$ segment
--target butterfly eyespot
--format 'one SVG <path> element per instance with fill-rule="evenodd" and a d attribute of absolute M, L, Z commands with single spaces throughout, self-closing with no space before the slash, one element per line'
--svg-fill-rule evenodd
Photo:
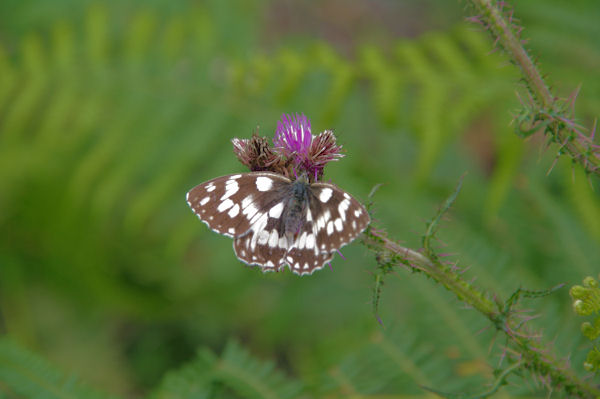
<path fill-rule="evenodd" d="M 198 217 L 213 231 L 233 238 L 234 253 L 241 261 L 250 265 L 257 265 L 264 271 L 275 271 L 286 265 L 295 273 L 301 275 L 309 274 L 324 267 L 341 247 L 353 241 L 369 224 L 370 218 L 363 206 L 346 192 L 331 184 L 317 182 L 311 184 L 299 179 L 293 182 L 284 176 L 269 172 L 251 172 L 220 177 L 194 187 L 186 196 L 187 203 Z"/>

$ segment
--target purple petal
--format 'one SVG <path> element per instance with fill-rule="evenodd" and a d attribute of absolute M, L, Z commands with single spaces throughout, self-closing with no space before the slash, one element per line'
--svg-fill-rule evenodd
<path fill-rule="evenodd" d="M 280 122 L 278 122 L 275 136 L 273 140 L 275 146 L 282 148 L 286 152 L 306 155 L 311 147 L 313 137 L 311 133 L 310 119 L 309 121 L 303 113 L 302 115 L 296 114 L 295 116 L 283 114 Z"/>

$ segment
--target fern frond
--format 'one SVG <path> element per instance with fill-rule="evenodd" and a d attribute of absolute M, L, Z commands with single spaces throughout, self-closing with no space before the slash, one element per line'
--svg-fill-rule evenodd
<path fill-rule="evenodd" d="M 116 399 L 116 397 L 98 391 L 80 382 L 76 376 L 66 375 L 45 360 L 18 345 L 7 337 L 0 337 L 0 393 L 4 392 L 10 397 L 16 395 L 32 399 Z"/>
<path fill-rule="evenodd" d="M 200 350 L 195 360 L 181 369 L 169 373 L 151 397 L 155 399 L 216 398 L 222 397 L 223 390 L 230 390 L 245 398 L 270 399 L 276 399 L 297 398 L 303 391 L 302 385 L 286 376 L 275 368 L 274 363 L 256 359 L 236 341 L 229 341 L 220 357 L 216 356 L 208 350 Z"/>

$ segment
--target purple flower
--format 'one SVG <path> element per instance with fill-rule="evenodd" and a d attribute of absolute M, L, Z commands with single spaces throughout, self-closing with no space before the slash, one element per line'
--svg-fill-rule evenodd
<path fill-rule="evenodd" d="M 305 174 L 311 183 L 322 178 L 324 168 L 327 163 L 338 159 L 344 155 L 340 153 L 343 147 L 336 145 L 336 139 L 332 131 L 327 130 L 316 136 L 312 136 L 310 120 L 304 114 L 292 116 L 284 114 L 278 124 L 273 140 L 274 148 L 269 145 L 267 139 L 254 134 L 251 139 L 232 139 L 234 151 L 240 162 L 248 167 L 252 171 L 269 171 L 293 178 Z"/>
<path fill-rule="evenodd" d="M 332 131 L 327 130 L 321 133 L 317 136 L 312 136 L 310 120 L 304 114 L 300 115 L 291 116 L 284 114 L 278 123 L 277 128 L 273 142 L 277 150 L 292 163 L 296 176 L 299 173 L 306 173 L 308 177 L 311 181 L 317 181 L 322 177 L 324 168 L 327 163 L 342 157 L 341 151 L 342 147 L 337 145 L 335 137 Z"/>
<path fill-rule="evenodd" d="M 311 133 L 311 127 L 310 122 L 304 114 L 300 115 L 290 116 L 283 113 L 281 120 L 277 124 L 277 129 L 273 141 L 274 145 L 281 150 L 284 155 L 288 157 L 308 156 L 312 142 L 313 137 Z"/>

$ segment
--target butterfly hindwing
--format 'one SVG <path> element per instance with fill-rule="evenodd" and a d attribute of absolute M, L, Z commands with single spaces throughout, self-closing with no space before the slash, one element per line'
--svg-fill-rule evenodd
<path fill-rule="evenodd" d="M 279 240 L 278 235 L 272 229 L 270 233 L 266 230 L 261 230 L 255 236 L 253 233 L 239 238 L 235 238 L 233 246 L 236 256 L 242 261 L 250 265 L 259 265 L 263 271 L 272 271 L 281 269 L 280 260 L 284 257 L 287 251 L 287 247 L 282 247 L 278 245 L 279 241 L 275 242 L 272 240 Z"/>
<path fill-rule="evenodd" d="M 300 275 L 311 274 L 316 270 L 323 268 L 326 263 L 332 260 L 334 252 L 318 252 L 305 248 L 301 249 L 294 246 L 286 255 L 285 261 L 289 266 L 290 270 L 295 273 Z"/>

